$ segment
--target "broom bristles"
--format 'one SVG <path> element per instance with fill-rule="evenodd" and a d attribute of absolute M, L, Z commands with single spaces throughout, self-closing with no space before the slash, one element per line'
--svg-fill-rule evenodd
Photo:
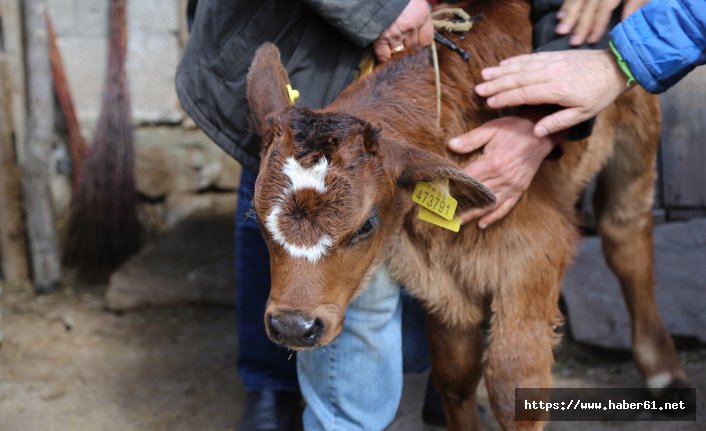
<path fill-rule="evenodd" d="M 76 266 L 80 274 L 89 275 L 101 274 L 113 269 L 140 247 L 141 228 L 137 215 L 137 196 L 134 179 L 134 160 L 130 106 L 125 67 L 127 37 L 126 32 L 126 0 L 110 0 L 110 30 L 109 55 L 105 91 L 92 145 L 72 200 L 65 255 L 68 262 Z"/>

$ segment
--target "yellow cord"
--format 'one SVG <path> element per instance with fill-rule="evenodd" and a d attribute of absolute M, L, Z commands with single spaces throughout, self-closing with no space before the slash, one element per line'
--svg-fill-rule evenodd
<path fill-rule="evenodd" d="M 460 32 L 464 33 L 470 31 L 473 25 L 473 21 L 471 16 L 461 8 L 442 8 L 431 13 L 432 19 L 435 29 L 450 32 Z M 441 19 L 434 19 L 448 14 L 454 15 L 461 20 L 459 21 L 453 21 L 449 18 Z"/>
<path fill-rule="evenodd" d="M 434 41 L 431 46 L 432 53 L 433 65 L 435 76 L 436 102 L 436 125 L 437 129 L 440 128 L 441 118 L 441 92 L 440 73 L 438 57 L 436 46 L 436 44 Z"/>
<path fill-rule="evenodd" d="M 432 12 L 432 20 L 435 31 L 440 30 L 450 32 L 456 32 L 465 33 L 471 30 L 473 26 L 473 21 L 471 16 L 461 8 L 444 8 Z M 440 129 L 441 117 L 441 94 L 440 71 L 436 42 L 433 42 L 431 46 L 434 72 L 435 76 L 436 98 L 436 126 Z M 434 19 L 444 16 L 450 14 L 460 19 L 459 21 L 452 21 L 452 18 Z"/>
<path fill-rule="evenodd" d="M 470 31 L 473 26 L 473 18 L 461 8 L 444 8 L 432 12 L 432 20 L 435 30 L 463 33 Z M 436 99 L 436 125 L 439 129 L 441 125 L 441 89 L 440 74 L 438 54 L 435 41 L 431 45 L 433 65 L 435 77 Z M 368 49 L 364 55 L 359 65 L 357 79 L 361 79 L 370 74 L 377 64 L 372 50 Z M 455 21 L 451 18 L 435 19 L 449 14 L 453 15 L 460 20 Z"/>

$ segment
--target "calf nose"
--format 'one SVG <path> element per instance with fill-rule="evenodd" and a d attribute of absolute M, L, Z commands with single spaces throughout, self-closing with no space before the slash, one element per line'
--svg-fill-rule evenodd
<path fill-rule="evenodd" d="M 300 313 L 285 313 L 277 315 L 270 315 L 268 322 L 270 337 L 277 343 L 292 347 L 313 347 L 319 342 L 324 330 L 324 324 L 320 319 L 316 318 L 313 319 Z"/>

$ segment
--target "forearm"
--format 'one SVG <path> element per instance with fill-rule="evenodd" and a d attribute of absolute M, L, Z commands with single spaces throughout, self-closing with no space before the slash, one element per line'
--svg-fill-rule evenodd
<path fill-rule="evenodd" d="M 369 45 L 386 29 L 395 21 L 410 0 L 303 0 L 307 5 L 355 44 L 361 48 Z"/>
<path fill-rule="evenodd" d="M 568 50 L 576 47 L 571 45 L 571 35 L 561 35 L 556 32 L 557 15 L 565 0 L 534 0 L 532 13 L 533 29 L 533 44 L 535 52 L 546 52 Z M 592 118 L 574 126 L 568 131 L 562 134 L 563 140 L 578 140 L 583 139 L 591 135 L 595 121 L 596 120 Z M 607 32 L 594 44 L 584 44 L 577 48 L 586 49 L 600 49 L 607 48 L 609 39 Z M 545 107 L 529 108 L 533 116 L 535 111 L 547 114 L 558 111 L 562 108 L 557 105 L 545 105 Z M 620 18 L 620 7 L 613 12 L 609 25 L 609 28 L 617 24 Z M 547 115 L 542 115 L 538 120 Z"/>
<path fill-rule="evenodd" d="M 650 92 L 659 93 L 668 89 L 696 66 L 706 63 L 706 9 L 701 1 L 675 0 L 654 0 L 633 14 L 611 32 L 611 37 L 616 47 L 625 60 L 638 83 Z"/>

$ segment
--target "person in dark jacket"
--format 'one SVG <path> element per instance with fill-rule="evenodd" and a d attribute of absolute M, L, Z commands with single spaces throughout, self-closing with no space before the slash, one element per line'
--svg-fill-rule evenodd
<path fill-rule="evenodd" d="M 184 108 L 209 137 L 243 165 L 236 216 L 236 266 L 239 355 L 238 370 L 248 393 L 241 430 L 293 430 L 298 412 L 297 377 L 290 352 L 279 350 L 267 339 L 263 324 L 263 317 L 270 284 L 268 255 L 257 221 L 249 213 L 258 164 L 260 142 L 250 126 L 245 97 L 245 76 L 255 50 L 266 41 L 276 42 L 294 87 L 300 90 L 298 105 L 316 108 L 326 105 L 351 82 L 366 47 L 371 46 L 379 60 L 386 61 L 393 52 L 409 47 L 431 44 L 433 32 L 428 6 L 424 0 L 319 0 L 250 2 L 225 0 L 200 0 L 197 8 L 192 1 L 192 32 L 177 73 L 177 92 Z M 323 354 L 300 355 L 297 362 L 308 370 L 300 376 L 309 407 L 304 415 L 305 429 L 330 429 L 331 422 L 346 430 L 382 429 L 396 413 L 401 387 L 401 351 L 399 347 L 399 287 L 383 272 L 375 277 L 369 290 L 353 303 L 347 316 L 347 331 Z M 380 343 L 378 351 L 368 351 L 390 360 L 363 367 L 352 361 L 347 367 L 341 359 L 363 349 L 364 334 L 374 334 L 380 341 L 390 337 L 391 343 Z M 378 395 L 351 396 L 343 384 L 355 374 L 364 379 L 366 370 L 373 376 L 366 379 L 392 391 L 376 391 Z M 331 380 L 337 380 L 344 396 L 333 396 L 328 389 Z M 359 411 L 374 410 L 379 414 L 359 417 Z M 326 365 L 337 359 L 340 364 L 335 370 Z"/>

